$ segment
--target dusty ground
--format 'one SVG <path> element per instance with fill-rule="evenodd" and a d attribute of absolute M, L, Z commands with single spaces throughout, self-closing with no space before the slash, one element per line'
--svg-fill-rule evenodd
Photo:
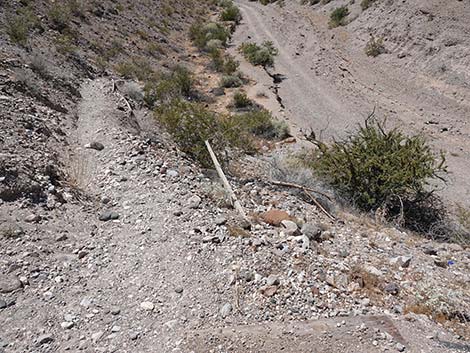
<path fill-rule="evenodd" d="M 235 33 L 232 53 L 236 53 L 236 47 L 244 41 L 272 41 L 279 50 L 274 69 L 270 69 L 271 74 L 279 74 L 283 81 L 278 84 L 278 95 L 282 99 L 283 109 L 272 95 L 266 103 L 268 107 L 287 119 L 299 130 L 313 129 L 325 139 L 343 136 L 365 120 L 376 104 L 378 117 L 387 119 L 389 126 L 398 126 L 407 131 L 423 132 L 438 150 L 446 150 L 450 174 L 449 184 L 443 187 L 442 194 L 452 201 L 468 204 L 470 197 L 470 183 L 469 178 L 470 154 L 468 148 L 470 133 L 469 121 L 470 109 L 469 103 L 470 93 L 466 78 L 470 75 L 467 54 L 470 47 L 468 20 L 455 21 L 455 16 L 467 16 L 469 12 L 468 3 L 461 1 L 452 3 L 411 1 L 406 3 L 380 1 L 368 11 L 359 15 L 355 4 L 350 17 L 360 16 L 347 26 L 331 30 L 328 26 L 329 14 L 332 9 L 346 2 L 333 0 L 328 6 L 319 5 L 315 7 L 301 6 L 297 1 L 286 1 L 284 8 L 277 5 L 264 6 L 256 2 L 238 0 L 238 4 L 243 14 L 243 21 Z M 257 83 L 251 91 L 252 96 L 261 91 L 268 93 L 274 82 L 263 70 L 243 66 Z M 384 37 L 388 53 L 372 58 L 365 55 L 364 48 L 371 34 Z M 457 42 L 450 40 L 459 37 Z M 414 14 L 409 17 L 403 13 Z"/>

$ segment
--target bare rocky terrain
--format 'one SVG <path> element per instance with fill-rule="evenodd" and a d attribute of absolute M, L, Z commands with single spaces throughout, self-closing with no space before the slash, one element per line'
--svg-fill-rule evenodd
<path fill-rule="evenodd" d="M 135 95 L 137 83 L 119 75 L 118 64 L 134 60 L 161 69 L 180 61 L 196 72 L 203 97 L 216 87 L 219 77 L 207 67 L 207 57 L 191 46 L 187 33 L 190 24 L 202 17 L 217 17 L 219 9 L 207 3 L 192 1 L 119 1 L 85 2 L 79 12 L 71 14 L 65 33 L 51 22 L 47 2 L 37 1 L 31 6 L 41 25 L 31 30 L 27 46 L 13 44 L 4 30 L 0 33 L 0 352 L 470 352 L 470 254 L 464 245 L 436 242 L 385 224 L 325 199 L 324 204 L 332 216 L 325 214 L 304 192 L 269 182 L 274 179 L 292 182 L 311 174 L 303 170 L 292 170 L 285 161 L 296 147 L 283 142 L 261 154 L 243 157 L 229 165 L 229 180 L 249 216 L 251 226 L 229 206 L 222 186 L 214 171 L 202 169 L 183 153 Z M 403 97 L 403 108 L 420 123 L 432 105 L 422 100 L 422 115 L 408 90 L 395 97 L 386 78 L 378 89 L 369 67 L 395 75 L 369 58 L 344 52 L 348 65 L 340 59 L 337 38 L 361 23 L 385 5 L 370 9 L 345 28 L 330 32 L 323 13 L 328 7 L 314 8 L 287 1 L 285 7 L 238 1 L 244 19 L 233 35 L 231 53 L 246 38 L 273 40 L 280 51 L 273 73 L 279 73 L 285 78 L 277 84 L 284 109 L 272 92 L 273 78 L 261 69 L 251 67 L 240 57 L 242 71 L 253 83 L 245 89 L 253 96 L 262 89 L 268 97 L 256 100 L 291 122 L 293 129 L 319 128 L 332 119 L 328 134 L 335 134 L 361 120 L 377 99 L 379 112 Z M 412 68 L 416 77 L 426 74 L 438 80 L 431 63 L 418 69 L 407 56 L 396 72 Z M 23 2 L 10 1 L 0 4 L 2 25 L 24 7 Z M 434 105 L 464 114 L 465 100 L 451 104 L 433 90 Z M 320 53 L 336 61 L 318 60 L 318 75 L 306 70 L 304 64 Z M 360 75 L 369 75 L 367 102 L 359 93 Z M 376 58 L 392 68 L 397 55 L 389 54 Z M 219 110 L 227 97 L 212 97 L 207 101 Z M 466 81 L 452 81 L 451 75 L 445 77 L 465 95 Z M 353 78 L 337 71 L 337 64 L 355 73 Z M 463 57 L 451 70 L 467 70 Z M 64 37 L 73 34 L 69 49 L 63 50 Z M 322 120 L 316 125 L 305 117 L 312 113 Z M 369 34 L 363 29 L 353 40 L 358 42 Z M 465 136 L 463 122 L 455 141 Z M 452 143 L 439 136 L 435 144 Z M 464 149 L 455 160 L 460 161 L 469 150 Z M 414 48 L 399 48 L 415 56 Z M 457 38 L 466 44 L 465 34 Z"/>

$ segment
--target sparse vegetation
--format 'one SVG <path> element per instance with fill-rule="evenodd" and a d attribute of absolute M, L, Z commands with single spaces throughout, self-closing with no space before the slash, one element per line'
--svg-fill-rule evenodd
<path fill-rule="evenodd" d="M 57 30 L 61 32 L 68 28 L 72 13 L 69 5 L 61 2 L 57 2 L 52 4 L 49 10 L 47 15 L 52 27 Z"/>
<path fill-rule="evenodd" d="M 260 65 L 265 67 L 274 65 L 274 57 L 278 54 L 278 50 L 274 47 L 273 43 L 269 41 L 265 41 L 260 45 L 253 43 L 243 43 L 239 49 L 247 60 L 254 65 Z"/>
<path fill-rule="evenodd" d="M 166 104 L 161 106 L 156 109 L 156 117 L 173 137 L 183 151 L 196 160 L 204 167 L 210 167 L 212 163 L 205 145 L 206 140 L 210 141 L 216 155 L 222 158 L 222 152 L 230 143 L 227 137 L 224 133 L 224 128 L 216 114 L 208 110 L 202 105 L 181 100 L 176 99 Z"/>
<path fill-rule="evenodd" d="M 222 12 L 220 17 L 222 21 L 232 21 L 236 23 L 237 24 L 239 24 L 242 18 L 241 13 L 238 7 L 236 7 L 233 3 L 227 6 L 226 6 Z"/>
<path fill-rule="evenodd" d="M 430 182 L 441 178 L 446 172 L 445 159 L 442 153 L 437 158 L 422 136 L 406 136 L 396 128 L 387 132 L 381 122 L 368 122 L 355 133 L 350 135 L 344 141 L 336 142 L 329 146 L 317 141 L 319 152 L 309 163 L 315 172 L 333 186 L 359 208 L 366 211 L 382 209 L 385 213 L 387 219 L 398 219 L 401 224 L 410 226 L 416 230 L 422 230 L 431 223 L 440 220 L 440 213 L 430 187 Z M 419 224 L 415 222 L 423 222 L 426 224 Z"/>
<path fill-rule="evenodd" d="M 239 62 L 232 57 L 223 53 L 223 51 L 219 49 L 213 49 L 209 54 L 212 60 L 212 65 L 215 70 L 222 73 L 226 75 L 231 75 L 236 72 L 239 66 Z"/>
<path fill-rule="evenodd" d="M 347 6 L 340 6 L 342 7 L 335 8 L 330 15 L 330 27 L 333 28 L 340 26 L 342 26 L 346 24 L 346 19 L 349 14 L 349 10 Z"/>
<path fill-rule="evenodd" d="M 156 103 L 165 104 L 177 98 L 188 98 L 191 94 L 194 82 L 193 75 L 186 67 L 178 65 L 176 66 L 170 71 L 166 73 L 154 74 L 147 80 L 143 90 L 145 94 L 144 99 L 145 102 L 150 108 L 154 107 Z"/>
<path fill-rule="evenodd" d="M 18 13 L 16 16 L 7 19 L 6 28 L 7 33 L 10 39 L 13 43 L 25 46 L 27 43 L 30 30 L 36 27 L 39 27 L 39 20 L 30 7 L 25 7 L 18 11 Z"/>
<path fill-rule="evenodd" d="M 122 77 L 130 79 L 137 79 L 144 82 L 152 76 L 153 72 L 152 68 L 150 64 L 146 58 L 140 57 L 135 57 L 128 61 L 123 61 L 116 65 L 115 69 Z"/>
<path fill-rule="evenodd" d="M 289 129 L 286 123 L 275 119 L 270 112 L 264 109 L 252 111 L 237 115 L 233 118 L 242 126 L 248 131 L 254 135 L 269 139 L 281 139 L 285 138 L 289 136 Z"/>
<path fill-rule="evenodd" d="M 229 31 L 223 26 L 217 23 L 209 23 L 205 24 L 201 23 L 197 23 L 192 25 L 190 29 L 190 37 L 193 42 L 198 48 L 202 50 L 207 50 L 207 45 L 211 40 L 213 45 L 215 40 L 220 42 L 221 46 L 225 46 L 230 37 Z"/>
<path fill-rule="evenodd" d="M 371 37 L 365 48 L 365 51 L 367 55 L 372 57 L 376 57 L 386 52 L 385 47 L 383 43 L 383 39 L 381 38 L 376 38 L 372 35 Z"/>
<path fill-rule="evenodd" d="M 233 98 L 233 106 L 236 108 L 246 108 L 252 106 L 253 106 L 253 102 L 249 99 L 245 92 L 241 91 L 236 91 Z"/>
<path fill-rule="evenodd" d="M 234 88 L 239 87 L 243 85 L 243 78 L 240 72 L 239 73 L 238 71 L 231 75 L 223 75 L 220 84 L 221 87 L 228 88 Z"/>

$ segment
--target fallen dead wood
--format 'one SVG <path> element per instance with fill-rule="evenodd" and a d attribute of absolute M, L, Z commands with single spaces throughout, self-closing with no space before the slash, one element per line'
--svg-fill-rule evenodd
<path fill-rule="evenodd" d="M 229 195 L 232 202 L 233 206 L 243 218 L 248 221 L 248 219 L 244 210 L 235 194 L 228 181 L 220 165 L 214 152 L 213 151 L 209 141 L 206 140 L 205 143 L 210 155 L 217 172 L 219 176 L 223 183 L 224 187 Z"/>
<path fill-rule="evenodd" d="M 336 220 L 336 217 L 335 217 L 328 212 L 320 203 L 311 193 L 312 192 L 316 193 L 325 197 L 330 201 L 332 201 L 330 197 L 324 193 L 318 191 L 314 189 L 300 185 L 286 182 L 274 181 L 270 181 L 271 184 L 275 185 L 288 187 L 297 188 L 303 191 L 312 201 L 326 216 L 332 220 Z"/>
<path fill-rule="evenodd" d="M 303 190 L 307 190 L 308 191 L 313 192 L 320 195 L 325 197 L 330 201 L 332 201 L 331 197 L 326 194 L 314 189 L 297 184 L 272 180 L 268 182 L 275 185 L 282 186 L 296 188 Z"/>

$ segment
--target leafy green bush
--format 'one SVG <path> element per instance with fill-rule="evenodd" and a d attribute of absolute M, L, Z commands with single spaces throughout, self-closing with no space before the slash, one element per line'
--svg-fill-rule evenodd
<path fill-rule="evenodd" d="M 223 26 L 217 23 L 210 23 L 204 24 L 199 22 L 194 24 L 190 27 L 190 37 L 193 42 L 199 49 L 203 50 L 207 49 L 207 45 L 210 41 L 217 40 L 225 46 L 230 38 L 230 34 L 228 30 Z"/>
<path fill-rule="evenodd" d="M 203 106 L 199 104 L 176 99 L 156 109 L 156 117 L 173 137 L 183 152 L 187 153 L 190 157 L 200 162 L 203 167 L 210 167 L 212 164 L 210 157 L 205 145 L 205 140 L 210 140 L 213 150 L 219 157 L 221 153 L 227 145 L 227 141 L 224 139 L 220 124 L 217 117 L 214 113 L 209 111 Z"/>
<path fill-rule="evenodd" d="M 248 61 L 255 66 L 260 65 L 265 67 L 274 65 L 274 58 L 278 53 L 278 49 L 274 48 L 273 43 L 269 41 L 265 41 L 261 46 L 255 43 L 242 43 L 239 49 L 246 59 Z"/>
<path fill-rule="evenodd" d="M 417 206 L 428 200 L 432 194 L 427 190 L 430 181 L 436 178 L 440 178 L 439 173 L 446 173 L 445 159 L 441 152 L 440 158 L 435 156 L 423 137 L 419 136 L 406 136 L 396 129 L 385 131 L 383 126 L 380 122 L 367 123 L 356 132 L 342 142 L 335 142 L 330 146 L 318 142 L 319 154 L 311 161 L 311 165 L 316 173 L 322 177 L 361 209 L 366 211 L 385 208 L 389 211 L 407 212 L 403 205 L 409 205 L 409 210 L 413 211 L 411 205 Z"/>
<path fill-rule="evenodd" d="M 366 46 L 365 51 L 368 56 L 376 57 L 386 52 L 385 47 L 383 43 L 383 39 L 381 38 L 376 39 L 376 38 L 372 36 Z"/>
<path fill-rule="evenodd" d="M 224 21 L 232 21 L 236 23 L 237 24 L 239 24 L 242 18 L 241 12 L 240 12 L 239 8 L 232 4 L 232 5 L 227 7 L 222 11 L 221 16 L 221 20 Z"/>
<path fill-rule="evenodd" d="M 346 24 L 345 20 L 346 18 L 349 14 L 349 10 L 347 6 L 340 6 L 342 7 L 335 8 L 330 15 L 330 27 L 334 28 L 335 27 L 342 26 Z"/>
<path fill-rule="evenodd" d="M 187 98 L 191 95 L 194 83 L 193 74 L 185 67 L 177 65 L 170 72 L 152 75 L 146 82 L 144 89 L 144 101 L 150 108 L 154 107 L 156 103 L 165 104 L 177 98 Z"/>
<path fill-rule="evenodd" d="M 232 119 L 234 119 L 249 132 L 257 136 L 270 139 L 281 139 L 285 138 L 289 136 L 289 129 L 286 123 L 275 119 L 270 112 L 264 109 L 252 111 L 237 115 Z"/>

